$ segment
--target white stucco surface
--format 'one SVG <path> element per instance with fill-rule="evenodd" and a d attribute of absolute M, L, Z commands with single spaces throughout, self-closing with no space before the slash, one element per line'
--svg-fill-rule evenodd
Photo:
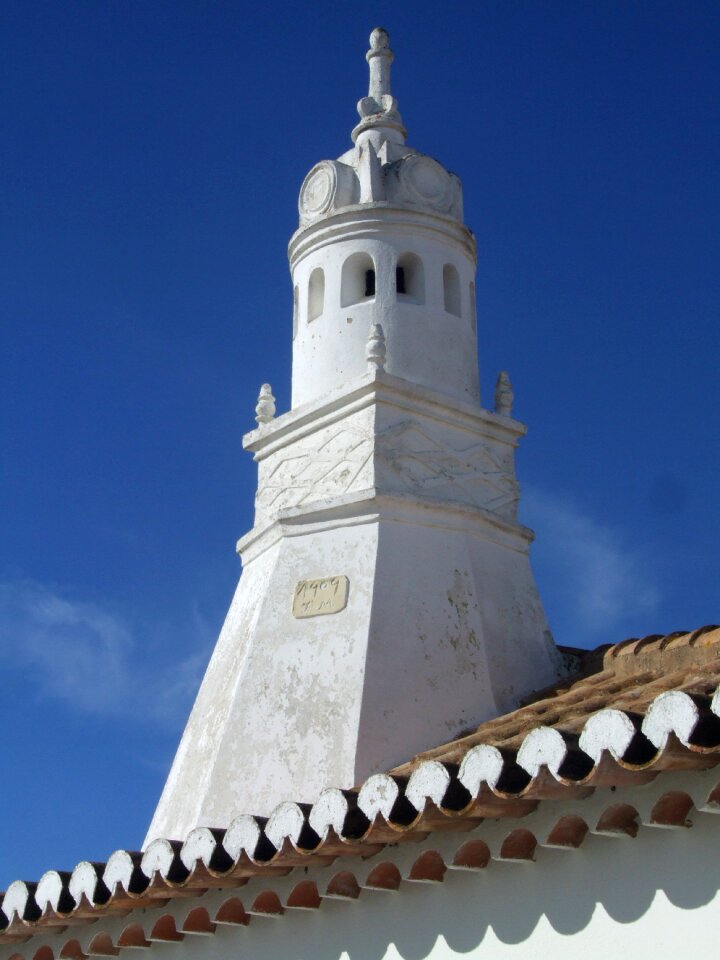
<path fill-rule="evenodd" d="M 243 574 L 145 842 L 160 837 L 181 839 L 195 826 L 224 827 L 240 813 L 267 815 L 285 800 L 313 802 L 326 787 L 348 788 L 519 704 L 521 697 L 554 681 L 561 670 L 529 564 L 530 531 L 518 524 L 514 452 L 526 428 L 511 417 L 512 389 L 504 373 L 496 391 L 496 413 L 480 407 L 475 300 L 476 242 L 463 221 L 460 178 L 404 143 L 406 134 L 390 85 L 391 50 L 384 30 L 371 34 L 369 94 L 359 102 L 360 123 L 352 133 L 353 149 L 312 167 L 299 192 L 300 225 L 288 247 L 294 290 L 292 409 L 278 418 L 270 384 L 262 384 L 255 413 L 258 426 L 243 442 L 259 464 L 254 527 L 239 543 Z M 300 584 L 334 579 L 343 584 L 343 602 L 303 613 L 293 601 Z"/>
<path fill-rule="evenodd" d="M 267 815 L 283 800 L 313 802 L 326 787 L 349 788 L 518 705 L 522 697 L 553 682 L 561 670 L 528 561 L 532 533 L 517 522 L 519 489 L 515 473 L 515 449 L 526 427 L 512 418 L 513 389 L 505 372 L 499 377 L 494 412 L 480 406 L 475 290 L 476 243 L 463 218 L 461 180 L 438 162 L 410 147 L 390 82 L 391 53 L 387 33 L 377 28 L 370 37 L 368 95 L 358 103 L 360 122 L 352 133 L 353 147 L 335 160 L 323 160 L 311 169 L 299 190 L 299 227 L 289 242 L 289 257 L 294 289 L 292 409 L 278 417 L 270 384 L 262 384 L 255 413 L 258 428 L 243 439 L 259 466 L 254 526 L 239 542 L 244 571 L 145 842 L 161 837 L 180 839 L 196 826 L 225 827 L 240 813 Z M 301 611 L 293 598 L 305 583 L 343 583 L 343 601 Z"/>
<path fill-rule="evenodd" d="M 364 346 L 372 323 L 381 323 L 387 339 L 387 371 L 463 400 L 480 401 L 474 295 L 470 290 L 475 276 L 475 242 L 467 228 L 447 217 L 412 209 L 396 209 L 383 202 L 353 207 L 297 232 L 290 245 L 293 282 L 299 292 L 299 308 L 293 350 L 292 405 L 298 407 L 364 372 Z M 343 267 L 354 254 L 368 253 L 375 269 L 376 289 L 374 296 L 343 306 L 341 291 Z M 400 257 L 413 252 L 423 268 L 422 301 L 396 293 L 396 269 Z M 319 267 L 325 276 L 324 308 L 321 314 L 310 321 L 307 311 L 307 291 L 311 273 Z M 450 263 L 458 270 L 460 290 L 460 316 L 444 309 L 443 268 Z"/>
<path fill-rule="evenodd" d="M 514 470 L 514 448 L 525 427 L 508 417 L 498 416 L 380 371 L 369 373 L 328 394 L 324 403 L 308 404 L 263 425 L 245 439 L 260 465 L 255 528 L 240 542 L 244 572 L 145 842 L 159 837 L 182 838 L 195 826 L 224 827 L 241 812 L 267 816 L 282 801 L 314 802 L 326 787 L 349 788 L 516 706 L 521 697 L 558 677 L 559 665 L 529 564 L 530 532 L 515 521 L 518 493 Z M 298 582 L 334 577 L 347 579 L 347 604 L 330 615 L 298 618 L 292 607 Z"/>

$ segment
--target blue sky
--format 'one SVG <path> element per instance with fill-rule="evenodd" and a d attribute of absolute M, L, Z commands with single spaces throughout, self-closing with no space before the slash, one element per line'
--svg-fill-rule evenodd
<path fill-rule="evenodd" d="M 538 532 L 533 563 L 557 641 L 586 646 L 718 621 L 718 500 L 720 133 L 720 8 L 716 2 L 540 2 L 305 4 L 206 2 L 5 2 L 0 5 L 0 327 L 0 646 L 4 784 L 1 796 L 0 886 L 140 844 L 239 573 L 234 541 L 251 526 L 256 467 L 241 448 L 261 382 L 271 381 L 282 412 L 289 404 L 292 297 L 285 246 L 296 225 L 297 190 L 310 166 L 347 149 L 357 101 L 365 92 L 367 34 L 376 23 L 388 27 L 396 55 L 392 81 L 413 146 L 434 155 L 464 179 L 466 221 L 477 235 L 480 362 L 486 404 L 499 368 L 511 371 L 518 415 L 531 429 L 518 456 L 524 520 Z"/>

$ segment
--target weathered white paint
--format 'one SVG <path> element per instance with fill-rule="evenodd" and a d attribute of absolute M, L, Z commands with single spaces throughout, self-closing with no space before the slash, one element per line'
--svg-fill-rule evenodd
<path fill-rule="evenodd" d="M 494 528 L 482 514 L 377 496 L 346 508 L 367 513 L 336 517 L 342 506 L 307 517 L 307 522 L 279 521 L 266 534 L 280 538 L 247 566 L 187 728 L 149 835 L 183 837 L 196 825 L 221 826 L 242 811 L 268 815 L 280 800 L 314 801 L 326 786 L 350 787 L 375 771 L 389 768 L 431 744 L 451 739 L 472 724 L 511 709 L 519 692 L 538 683 L 538 665 L 548 675 L 554 668 L 541 607 L 535 599 L 524 538 Z M 292 616 L 292 597 L 297 577 L 317 578 L 341 568 L 350 584 L 347 607 L 337 615 L 298 620 Z"/>
<path fill-rule="evenodd" d="M 675 734 L 682 744 L 687 745 L 690 737 L 698 722 L 700 714 L 697 705 L 691 696 L 681 691 L 668 691 L 656 698 L 644 719 L 642 726 L 642 731 L 659 750 L 664 748 L 671 733 Z"/>
<path fill-rule="evenodd" d="M 257 409 L 258 428 L 244 439 L 259 467 L 254 528 L 239 543 L 244 572 L 147 837 L 183 837 L 196 826 L 225 827 L 242 812 L 268 815 L 282 801 L 314 802 L 325 788 L 348 788 L 517 705 L 522 696 L 553 681 L 560 669 L 528 561 L 531 532 L 518 524 L 514 449 L 526 428 L 511 418 L 512 390 L 506 374 L 499 379 L 495 414 L 480 408 L 474 302 L 475 241 L 462 220 L 461 182 L 436 162 L 407 147 L 397 105 L 389 90 L 390 53 L 385 32 L 374 31 L 368 56 L 371 69 L 370 94 L 359 103 L 361 122 L 353 133 L 355 147 L 336 161 L 323 161 L 309 173 L 300 191 L 300 228 L 289 245 L 295 295 L 292 410 L 276 418 L 271 388 L 263 386 Z M 300 618 L 292 612 L 298 581 L 347 577 L 347 603 L 330 615 Z"/>
<path fill-rule="evenodd" d="M 560 767 L 567 754 L 567 748 L 561 733 L 556 728 L 540 726 L 531 731 L 525 738 L 517 755 L 517 764 L 533 777 L 537 776 L 544 765 L 554 776 L 558 776 Z"/>
<path fill-rule="evenodd" d="M 614 709 L 605 709 L 591 716 L 586 722 L 579 739 L 579 748 L 591 757 L 594 763 L 598 763 L 605 749 L 617 760 L 622 758 L 632 742 L 637 733 L 637 729 L 631 718 L 625 712 Z"/>

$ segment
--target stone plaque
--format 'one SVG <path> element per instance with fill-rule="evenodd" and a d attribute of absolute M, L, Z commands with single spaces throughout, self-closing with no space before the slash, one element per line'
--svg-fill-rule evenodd
<path fill-rule="evenodd" d="M 347 604 L 349 585 L 349 579 L 345 576 L 334 576 L 320 579 L 298 581 L 294 591 L 292 611 L 294 618 L 305 618 L 341 612 Z"/>

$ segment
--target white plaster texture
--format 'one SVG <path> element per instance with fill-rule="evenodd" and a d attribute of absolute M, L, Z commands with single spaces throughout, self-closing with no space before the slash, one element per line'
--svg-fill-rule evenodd
<path fill-rule="evenodd" d="M 359 104 L 361 122 L 352 134 L 356 146 L 337 161 L 322 161 L 307 176 L 300 193 L 300 228 L 290 242 L 290 263 L 295 290 L 292 410 L 276 418 L 271 389 L 264 385 L 258 409 L 258 428 L 244 439 L 259 468 L 254 528 L 238 543 L 245 569 L 146 840 L 182 837 L 196 826 L 225 827 L 240 813 L 267 815 L 282 800 L 313 802 L 326 787 L 348 788 L 517 705 L 523 696 L 552 682 L 561 670 L 529 565 L 530 531 L 518 524 L 514 450 L 526 428 L 509 416 L 512 398 L 508 381 L 495 414 L 480 408 L 474 298 L 475 240 L 463 222 L 460 180 L 404 144 L 405 131 L 388 84 L 391 55 L 384 32 L 374 31 L 369 54 L 371 91 Z M 331 615 L 299 619 L 291 611 L 298 581 L 343 576 L 349 583 L 347 607 Z"/>
<path fill-rule="evenodd" d="M 361 524 L 297 536 L 282 537 L 245 568 L 145 843 L 159 836 L 182 838 L 195 826 L 225 826 L 240 812 L 267 814 L 282 799 L 313 799 L 325 785 L 354 783 L 354 751 L 362 693 L 367 632 L 366 616 L 375 565 L 376 526 Z M 351 579 L 347 607 L 336 615 L 308 619 L 292 617 L 292 600 L 297 580 L 323 577 L 335 573 L 347 575 Z M 336 569 L 341 557 L 345 558 L 343 569 Z"/>
<path fill-rule="evenodd" d="M 158 836 L 182 837 L 196 825 L 223 827 L 243 811 L 267 816 L 283 800 L 313 802 L 326 787 L 352 788 L 370 774 L 397 765 L 427 747 L 456 737 L 469 727 L 513 708 L 522 695 L 551 681 L 559 668 L 529 564 L 527 532 L 515 525 L 495 523 L 485 512 L 402 496 L 374 495 L 357 500 L 337 498 L 303 513 L 283 515 L 248 544 L 249 560 L 145 843 Z M 347 608 L 332 616 L 298 619 L 291 615 L 296 581 L 336 575 L 349 577 Z"/>
<path fill-rule="evenodd" d="M 293 282 L 299 291 L 299 308 L 293 350 L 292 406 L 296 407 L 315 399 L 365 371 L 364 348 L 372 323 L 382 324 L 387 346 L 386 371 L 465 401 L 480 401 L 474 304 L 470 300 L 475 271 L 475 242 L 467 228 L 451 219 L 411 209 L 398 209 L 371 203 L 351 208 L 299 231 L 289 244 Z M 343 269 L 357 253 L 370 256 L 375 274 L 375 295 L 342 305 Z M 397 261 L 408 253 L 415 254 L 423 267 L 422 299 L 396 293 Z M 313 320 L 308 320 L 307 307 L 309 278 L 318 267 L 325 272 L 324 312 Z M 461 308 L 460 317 L 447 311 L 444 305 L 443 269 L 449 263 L 458 270 Z"/>
<path fill-rule="evenodd" d="M 394 376 L 372 371 L 325 398 L 326 402 L 295 410 L 276 419 L 271 426 L 246 436 L 246 448 L 254 451 L 259 467 L 255 525 L 260 527 L 279 515 L 280 511 L 351 492 L 411 493 L 446 502 L 485 508 L 504 520 L 516 520 L 519 490 L 515 476 L 514 451 L 525 426 L 507 417 L 498 417 L 474 405 L 451 403 L 445 396 L 422 390 Z"/>

